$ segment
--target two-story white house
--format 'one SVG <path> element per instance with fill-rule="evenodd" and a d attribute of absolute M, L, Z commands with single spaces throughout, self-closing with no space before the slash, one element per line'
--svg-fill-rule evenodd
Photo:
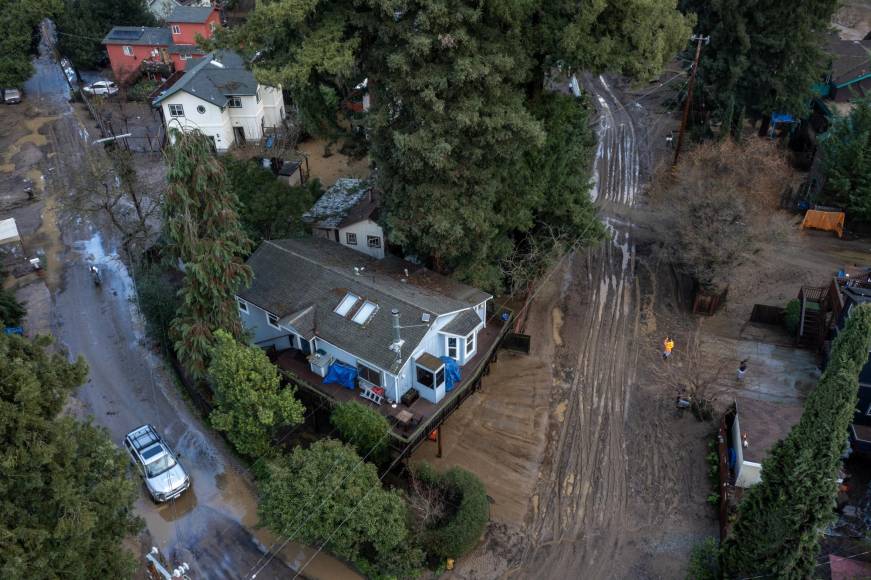
<path fill-rule="evenodd" d="M 385 256 L 386 239 L 383 229 L 376 221 L 379 207 L 378 200 L 371 183 L 363 180 L 350 178 L 339 178 L 317 201 L 313 207 L 302 216 L 303 221 L 311 225 L 313 235 L 336 242 L 380 260 Z"/>
<path fill-rule="evenodd" d="M 295 352 L 315 377 L 326 377 L 337 364 L 349 378 L 344 387 L 380 404 L 393 404 L 419 398 L 437 406 L 462 379 L 466 366 L 478 368 L 495 344 L 500 324 L 489 328 L 485 310 L 493 296 L 388 254 L 380 261 L 325 239 L 314 237 L 263 242 L 247 261 L 253 272 L 252 285 L 237 294 L 240 317 L 254 344 L 264 348 Z"/>
<path fill-rule="evenodd" d="M 235 52 L 223 50 L 214 52 L 202 58 L 190 60 L 183 74 L 167 81 L 153 102 L 154 107 L 159 107 L 168 133 L 173 129 L 188 131 L 197 130 L 211 138 L 217 151 L 224 151 L 234 144 L 242 145 L 249 141 L 260 141 L 267 129 L 281 126 L 285 113 L 281 88 L 260 85 L 241 57 Z"/>

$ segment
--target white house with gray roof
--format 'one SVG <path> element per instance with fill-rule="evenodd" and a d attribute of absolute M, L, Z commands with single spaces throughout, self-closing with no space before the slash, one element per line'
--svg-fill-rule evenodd
<path fill-rule="evenodd" d="M 365 393 L 375 388 L 388 401 L 398 401 L 410 390 L 415 389 L 423 399 L 437 405 L 446 395 L 446 363 L 462 367 L 475 356 L 478 346 L 478 335 L 486 326 L 486 306 L 493 296 L 390 255 L 378 260 L 322 238 L 264 241 L 247 261 L 253 272 L 252 285 L 237 294 L 240 317 L 254 344 L 263 348 L 294 349 L 306 355 L 312 372 L 323 377 L 331 365 L 337 364 L 356 369 L 358 388 Z"/>
<path fill-rule="evenodd" d="M 210 138 L 218 151 L 225 151 L 233 144 L 241 144 L 262 139 L 268 128 L 280 127 L 284 118 L 285 112 L 281 88 L 260 85 L 239 55 L 231 51 L 216 51 L 202 58 L 190 60 L 183 75 L 167 82 L 153 102 L 154 107 L 160 107 L 169 135 L 172 129 L 187 131 L 197 130 Z"/>
<path fill-rule="evenodd" d="M 383 229 L 376 221 L 379 208 L 379 203 L 372 184 L 364 180 L 349 178 L 339 178 L 317 201 L 312 208 L 302 215 L 302 220 L 311 225 L 313 235 L 334 241 L 379 260 L 385 256 L 386 239 Z"/>

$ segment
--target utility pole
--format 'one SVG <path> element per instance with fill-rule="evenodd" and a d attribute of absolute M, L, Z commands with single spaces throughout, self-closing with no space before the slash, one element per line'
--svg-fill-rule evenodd
<path fill-rule="evenodd" d="M 185 580 L 191 580 L 190 571 L 190 566 L 184 562 L 179 566 L 171 570 L 165 559 L 157 547 L 152 547 L 152 549 L 146 556 L 146 571 L 147 575 L 150 580 L 174 580 L 178 579 Z"/>
<path fill-rule="evenodd" d="M 702 43 L 709 44 L 710 36 L 695 35 L 690 39 L 697 43 L 696 51 L 690 78 L 688 82 L 688 87 L 682 120 L 675 148 L 675 153 L 673 165 L 677 164 L 687 123 L 688 121 L 689 109 L 691 104 L 698 66 L 702 47 Z"/>

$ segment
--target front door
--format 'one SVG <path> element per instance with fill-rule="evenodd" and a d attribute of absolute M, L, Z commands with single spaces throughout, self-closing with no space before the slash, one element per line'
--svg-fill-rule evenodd
<path fill-rule="evenodd" d="M 310 342 L 300 337 L 300 343 L 302 352 L 307 355 L 311 353 L 311 347 Z"/>
<path fill-rule="evenodd" d="M 235 141 L 237 145 L 244 145 L 246 141 L 243 127 L 233 127 Z"/>

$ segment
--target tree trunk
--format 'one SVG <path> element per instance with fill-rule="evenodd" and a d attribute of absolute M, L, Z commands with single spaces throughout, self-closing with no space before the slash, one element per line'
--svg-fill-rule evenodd
<path fill-rule="evenodd" d="M 761 120 L 760 126 L 758 134 L 761 138 L 767 136 L 770 125 L 771 118 L 770 115 L 764 115 Z"/>

